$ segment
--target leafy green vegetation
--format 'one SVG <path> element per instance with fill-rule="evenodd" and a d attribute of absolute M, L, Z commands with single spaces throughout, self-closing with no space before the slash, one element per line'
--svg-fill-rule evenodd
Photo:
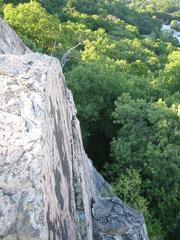
<path fill-rule="evenodd" d="M 71 60 L 65 65 L 64 70 L 68 86 L 73 92 L 83 133 L 84 142 L 87 153 L 94 161 L 95 165 L 112 185 L 116 194 L 128 204 L 142 212 L 146 219 L 150 240 L 174 240 L 179 239 L 180 203 L 179 185 L 180 181 L 180 120 L 180 50 L 177 40 L 173 38 L 171 33 L 161 32 L 161 24 L 166 23 L 170 24 L 174 29 L 179 30 L 180 8 L 178 0 L 116 0 L 112 1 L 96 0 L 12 1 L 0 0 L 0 10 L 6 21 L 10 24 L 29 47 L 36 51 L 54 55 L 60 59 L 65 52 L 77 44 L 82 43 L 73 51 Z"/>

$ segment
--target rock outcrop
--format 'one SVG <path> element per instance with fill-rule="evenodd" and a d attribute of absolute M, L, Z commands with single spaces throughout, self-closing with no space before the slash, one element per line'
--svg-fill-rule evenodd
<path fill-rule="evenodd" d="M 96 239 L 107 240 L 119 239 L 147 240 L 146 227 L 142 216 L 122 203 L 117 197 L 111 197 L 111 188 L 94 168 L 84 151 L 79 122 L 76 116 L 76 110 L 71 92 L 67 89 L 61 67 L 58 60 L 49 56 L 31 52 L 18 38 L 15 32 L 0 18 L 0 239 L 9 240 L 88 240 Z"/>
<path fill-rule="evenodd" d="M 21 55 L 30 52 L 30 51 L 22 42 L 18 37 L 14 31 L 1 19 L 0 20 L 0 54 L 12 54 Z"/>

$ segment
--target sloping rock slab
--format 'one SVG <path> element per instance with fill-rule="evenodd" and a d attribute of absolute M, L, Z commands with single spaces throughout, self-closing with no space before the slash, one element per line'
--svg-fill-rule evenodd
<path fill-rule="evenodd" d="M 22 56 L 8 55 L 0 55 L 0 137 L 0 238 L 11 236 L 14 239 L 92 239 L 92 229 L 90 203 L 90 185 L 88 177 L 86 156 L 83 148 L 80 130 L 72 97 L 65 85 L 59 62 L 55 59 L 44 55 L 36 54 L 27 54 Z M 80 203 L 76 204 L 78 196 Z"/>
<path fill-rule="evenodd" d="M 0 54 L 16 54 L 21 55 L 30 52 L 30 51 L 22 42 L 17 36 L 15 32 L 5 23 L 5 21 L 0 18 Z"/>

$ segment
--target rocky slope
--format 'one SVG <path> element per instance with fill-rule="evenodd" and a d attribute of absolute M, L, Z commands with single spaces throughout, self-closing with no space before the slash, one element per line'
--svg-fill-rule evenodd
<path fill-rule="evenodd" d="M 89 240 L 93 239 L 110 240 L 121 239 L 144 240 L 148 239 L 143 217 L 139 214 L 125 205 L 116 197 L 107 197 L 111 191 L 110 187 L 95 169 L 84 151 L 79 123 L 76 117 L 76 110 L 71 92 L 67 89 L 59 61 L 51 57 L 32 52 L 24 46 L 15 33 L 4 21 L 0 18 L 0 239 L 9 240 L 61 240 Z"/>

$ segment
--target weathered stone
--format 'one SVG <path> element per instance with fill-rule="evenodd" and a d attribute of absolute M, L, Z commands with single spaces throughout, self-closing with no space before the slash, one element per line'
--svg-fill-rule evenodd
<path fill-rule="evenodd" d="M 98 234 L 104 237 L 101 239 L 120 239 L 118 238 L 125 240 L 127 239 L 132 240 L 143 240 L 147 239 L 146 234 L 146 228 L 145 226 L 143 217 L 138 213 L 132 209 L 128 208 L 120 199 L 113 197 L 115 198 L 99 198 L 94 201 L 92 208 L 93 215 L 94 233 L 96 235 Z"/>
<path fill-rule="evenodd" d="M 114 195 L 111 187 L 104 179 L 100 173 L 95 169 L 91 160 L 89 159 L 88 158 L 89 173 L 91 181 L 92 189 L 92 193 L 93 198 L 102 197 L 109 197 Z"/>
<path fill-rule="evenodd" d="M 147 239 L 143 217 L 134 211 L 128 208 L 118 198 L 108 198 L 107 196 L 112 195 L 111 187 L 105 182 L 103 178 L 94 168 L 84 151 L 79 122 L 76 116 L 76 110 L 71 92 L 66 87 L 60 63 L 57 59 L 44 55 L 33 53 L 25 47 L 12 30 L 0 18 L 0 239 L 11 240 L 88 240 L 97 239 L 109 240 L 120 239 L 143 240 Z"/>
<path fill-rule="evenodd" d="M 92 239 L 90 199 L 90 186 L 87 176 L 87 167 L 86 156 L 83 149 L 79 125 L 78 121 L 75 116 L 74 105 L 71 96 L 64 83 L 63 75 L 58 60 L 42 55 L 32 53 L 20 56 L 14 55 L 6 55 L 0 56 L 0 68 L 3 73 L 0 77 L 0 103 L 1 107 L 0 114 L 0 130 L 1 140 L 0 144 L 1 148 L 0 162 L 1 166 L 0 183 L 1 196 L 0 201 L 0 211 L 2 212 L 0 220 L 0 236 L 3 237 L 16 234 L 20 240 L 25 236 L 29 239 L 75 239 L 78 234 L 83 239 Z M 74 180 L 75 178 L 80 190 L 77 191 Z M 78 227 L 76 226 L 83 219 L 83 223 Z"/>
<path fill-rule="evenodd" d="M 126 205 L 118 198 L 114 196 L 111 187 L 104 179 L 96 170 L 93 166 L 91 161 L 89 159 L 89 168 L 90 178 L 92 182 L 92 205 L 91 203 L 92 211 L 93 233 L 94 239 L 99 240 L 147 240 L 148 238 L 143 216 L 136 211 L 130 208 Z"/>
<path fill-rule="evenodd" d="M 17 36 L 15 32 L 0 18 L 0 54 L 16 54 L 21 55 L 30 52 L 30 51 L 22 42 Z"/>

